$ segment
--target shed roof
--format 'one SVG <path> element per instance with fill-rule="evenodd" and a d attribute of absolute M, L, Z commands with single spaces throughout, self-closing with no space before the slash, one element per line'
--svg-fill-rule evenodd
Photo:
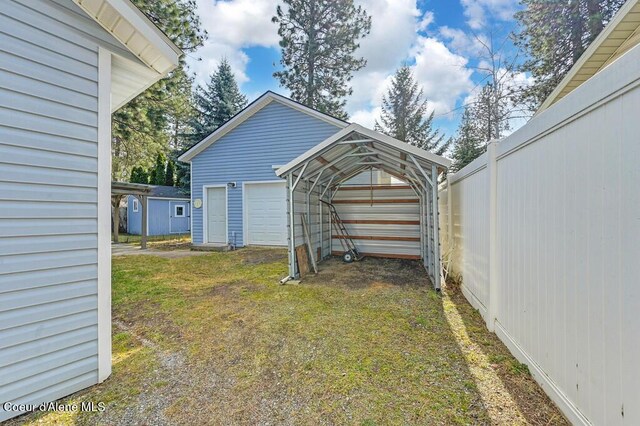
<path fill-rule="evenodd" d="M 197 155 L 213 144 L 248 119 L 268 105 L 273 102 L 277 102 L 334 125 L 340 128 L 347 127 L 349 123 L 337 118 L 314 109 L 288 98 L 268 90 L 262 95 L 251 103 L 225 123 L 209 135 L 178 158 L 181 161 L 186 162 L 190 161 Z"/>
<path fill-rule="evenodd" d="M 276 171 L 277 176 L 282 177 L 287 174 L 293 173 L 313 181 L 315 185 L 319 183 L 333 185 L 343 182 L 363 171 L 372 168 L 380 169 L 400 179 L 419 186 L 424 179 L 430 180 L 433 165 L 439 171 L 443 171 L 449 168 L 451 161 L 445 158 L 357 124 L 351 124 L 311 149 L 304 153 Z"/>
<path fill-rule="evenodd" d="M 171 198 L 185 199 L 190 197 L 190 192 L 182 188 L 171 186 L 152 186 L 151 191 L 149 195 L 152 197 Z"/>
<path fill-rule="evenodd" d="M 575 89 L 602 69 L 606 67 L 640 42 L 640 0 L 628 0 L 621 8 L 600 34 L 591 44 L 554 90 L 536 111 L 536 115 L 550 107 Z"/>

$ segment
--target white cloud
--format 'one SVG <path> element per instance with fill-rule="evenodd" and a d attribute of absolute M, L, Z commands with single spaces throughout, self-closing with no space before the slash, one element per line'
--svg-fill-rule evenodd
<path fill-rule="evenodd" d="M 467 23 L 472 29 L 477 30 L 484 28 L 487 23 L 487 14 L 500 20 L 505 21 L 511 20 L 518 6 L 517 0 L 460 0 L 464 10 L 464 14 L 467 19 Z"/>
<path fill-rule="evenodd" d="M 391 80 L 393 72 L 404 63 L 416 63 L 412 67 L 419 84 L 424 87 L 425 93 L 431 104 L 439 113 L 453 109 L 457 99 L 472 87 L 470 79 L 471 71 L 465 68 L 467 63 L 466 59 L 453 53 L 440 41 L 435 38 L 421 36 L 419 32 L 427 30 L 435 20 L 434 14 L 428 11 L 423 14 L 418 10 L 415 0 L 362 0 L 361 3 L 373 19 L 371 34 L 363 40 L 357 53 L 367 59 L 367 67 L 355 74 L 351 84 L 353 88 L 353 94 L 349 99 L 347 107 L 352 121 L 371 127 L 380 112 L 379 106 Z"/>
<path fill-rule="evenodd" d="M 207 30 L 209 36 L 202 47 L 188 58 L 188 64 L 197 75 L 197 82 L 202 83 L 217 66 L 222 58 L 227 58 L 239 82 L 247 82 L 246 68 L 250 58 L 243 52 L 242 48 L 254 46 L 273 47 L 278 46 L 277 26 L 270 21 L 275 12 L 279 0 L 232 0 L 228 1 L 214 0 L 197 0 L 197 10 L 202 22 L 202 26 Z M 203 58 L 199 62 L 196 58 Z"/>
<path fill-rule="evenodd" d="M 452 52 L 441 41 L 431 37 L 419 37 L 414 50 L 416 63 L 414 67 L 414 73 L 418 83 L 422 85 L 425 94 L 437 114 L 442 114 L 453 110 L 457 100 L 474 86 L 471 80 L 472 71 L 467 67 L 468 59 Z"/>
<path fill-rule="evenodd" d="M 351 82 L 353 94 L 348 100 L 347 109 L 353 120 L 371 128 L 380 112 L 380 103 L 395 70 L 405 62 L 412 64 L 415 75 L 436 111 L 445 112 L 453 109 L 457 100 L 471 89 L 471 71 L 466 68 L 466 58 L 454 53 L 437 37 L 451 41 L 451 49 L 457 51 L 463 42 L 469 44 L 454 30 L 446 31 L 427 37 L 420 35 L 435 22 L 434 14 L 429 11 L 423 13 L 418 9 L 416 0 L 361 0 L 356 3 L 363 6 L 372 19 L 371 33 L 361 41 L 357 54 L 367 59 L 367 66 L 355 74 Z M 215 68 L 223 57 L 228 60 L 239 82 L 243 83 L 249 80 L 246 71 L 250 59 L 242 49 L 254 46 L 278 47 L 277 25 L 270 22 L 279 0 L 196 0 L 199 14 L 209 37 L 204 46 L 189 56 L 188 62 L 192 70 L 197 73 L 197 82 L 202 83 Z M 466 54 L 466 50 L 460 49 L 460 54 Z"/>

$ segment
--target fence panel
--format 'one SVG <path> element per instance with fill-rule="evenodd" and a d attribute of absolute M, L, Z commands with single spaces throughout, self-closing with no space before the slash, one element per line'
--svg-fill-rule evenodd
<path fill-rule="evenodd" d="M 481 309 L 488 324 L 520 360 L 528 364 L 533 375 L 570 420 L 577 424 L 640 425 L 640 277 L 640 49 L 636 47 L 511 136 L 491 147 L 488 156 L 451 177 L 446 196 L 452 205 L 443 204 L 452 214 L 445 227 L 454 234 L 442 246 L 453 243 L 453 269 L 461 275 L 467 299 Z M 495 213 L 495 235 L 489 235 L 491 211 Z M 493 171 L 496 177 L 495 186 L 489 180 Z"/>

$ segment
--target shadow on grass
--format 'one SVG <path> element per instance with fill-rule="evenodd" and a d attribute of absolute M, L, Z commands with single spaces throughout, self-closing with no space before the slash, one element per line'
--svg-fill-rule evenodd
<path fill-rule="evenodd" d="M 527 367 L 514 358 L 506 347 L 495 334 L 489 332 L 480 314 L 468 302 L 457 284 L 449 283 L 445 292 L 444 304 L 446 313 L 452 328 L 458 335 L 457 339 L 466 354 L 471 371 L 473 372 L 486 404 L 489 408 L 489 414 L 493 421 L 508 420 L 510 416 L 515 416 L 522 422 L 533 425 L 569 425 L 567 421 L 549 398 L 532 378 Z"/>

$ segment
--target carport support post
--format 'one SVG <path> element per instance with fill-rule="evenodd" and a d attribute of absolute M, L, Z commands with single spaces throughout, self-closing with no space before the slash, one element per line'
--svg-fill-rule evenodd
<path fill-rule="evenodd" d="M 433 216 L 432 220 L 433 224 L 433 244 L 434 270 L 435 286 L 436 290 L 440 290 L 441 286 L 440 256 L 439 228 L 438 211 L 438 186 L 437 188 L 438 174 L 437 167 L 434 163 L 432 166 L 432 190 Z"/>
<path fill-rule="evenodd" d="M 295 246 L 294 217 L 294 199 L 293 178 L 293 174 L 289 173 L 287 177 L 287 186 L 289 202 L 288 210 L 289 226 L 289 275 L 292 279 L 296 279 L 296 267 Z"/>
<path fill-rule="evenodd" d="M 147 196 L 142 195 L 139 196 L 141 204 L 141 249 L 147 249 Z"/>

